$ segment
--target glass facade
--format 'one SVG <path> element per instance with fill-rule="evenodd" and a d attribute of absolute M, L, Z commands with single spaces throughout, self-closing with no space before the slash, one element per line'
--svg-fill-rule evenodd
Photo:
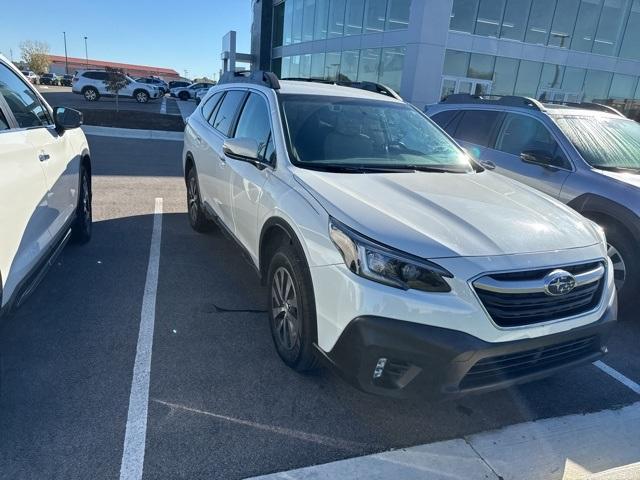
<path fill-rule="evenodd" d="M 273 43 L 274 47 L 330 38 L 404 29 L 408 28 L 411 0 L 287 0 L 274 6 Z"/>
<path fill-rule="evenodd" d="M 586 52 L 640 60 L 640 0 L 454 0 L 450 22 L 450 30 L 492 37 L 511 39 L 533 44 L 546 45 Z"/>

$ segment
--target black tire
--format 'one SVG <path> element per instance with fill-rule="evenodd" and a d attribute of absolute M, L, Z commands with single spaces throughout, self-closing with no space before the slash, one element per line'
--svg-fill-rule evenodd
<path fill-rule="evenodd" d="M 618 282 L 621 278 L 621 272 L 620 265 L 624 265 L 625 269 L 624 282 L 621 289 L 618 292 L 618 301 L 620 310 L 625 313 L 634 311 L 634 309 L 640 308 L 640 299 L 638 295 L 640 291 L 640 254 L 634 246 L 634 242 L 628 233 L 618 227 L 606 225 L 602 225 L 605 230 L 609 247 L 610 257 L 614 265 L 614 275 Z M 612 246 L 616 252 L 612 250 Z"/>
<path fill-rule="evenodd" d="M 92 203 L 91 180 L 88 171 L 82 167 L 80 175 L 80 187 L 78 199 L 78 204 L 76 208 L 76 217 L 72 226 L 72 239 L 75 243 L 82 244 L 86 243 L 90 240 L 92 232 Z"/>
<path fill-rule="evenodd" d="M 142 90 L 137 90 L 139 91 L 134 92 L 134 97 L 138 103 L 147 103 L 149 100 L 149 95 L 146 91 Z"/>
<path fill-rule="evenodd" d="M 86 87 L 82 92 L 85 99 L 85 100 L 90 101 L 97 101 L 100 97 L 99 93 L 97 89 L 93 87 Z"/>
<path fill-rule="evenodd" d="M 181 91 L 178 96 L 180 100 L 185 101 L 189 100 L 190 99 L 190 95 L 189 93 L 185 91 Z"/>
<path fill-rule="evenodd" d="M 192 165 L 187 174 L 187 201 L 189 221 L 191 226 L 196 232 L 203 233 L 210 231 L 213 223 L 207 218 L 203 208 L 200 193 L 199 182 L 196 169 Z"/>
<path fill-rule="evenodd" d="M 313 345 L 317 338 L 317 324 L 313 288 L 309 270 L 301 255 L 288 241 L 278 247 L 271 258 L 267 277 L 268 297 L 267 301 L 269 322 L 275 348 L 283 362 L 291 368 L 299 372 L 311 371 L 317 367 L 318 361 Z M 286 272 L 291 282 L 291 287 L 287 288 L 286 278 L 282 272 Z M 286 286 L 278 289 L 278 283 Z"/>

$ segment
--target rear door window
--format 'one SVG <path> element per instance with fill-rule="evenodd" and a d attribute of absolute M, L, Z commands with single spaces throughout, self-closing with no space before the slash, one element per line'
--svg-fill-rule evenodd
<path fill-rule="evenodd" d="M 445 130 L 449 124 L 453 119 L 458 112 L 455 110 L 448 110 L 435 114 L 431 118 L 434 122 L 443 129 Z"/>
<path fill-rule="evenodd" d="M 471 143 L 475 145 L 487 147 L 489 145 L 493 133 L 498 123 L 502 116 L 501 112 L 482 110 L 467 110 L 462 115 L 455 130 L 454 137 L 459 140 Z"/>
<path fill-rule="evenodd" d="M 232 127 L 239 108 L 247 92 L 238 90 L 232 90 L 227 92 L 218 110 L 215 115 L 215 118 L 212 124 L 214 128 L 224 135 L 229 136 L 231 128 Z"/>

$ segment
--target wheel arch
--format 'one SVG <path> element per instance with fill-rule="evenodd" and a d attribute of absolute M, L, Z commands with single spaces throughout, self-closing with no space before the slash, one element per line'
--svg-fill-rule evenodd
<path fill-rule="evenodd" d="M 587 193 L 573 199 L 568 205 L 579 213 L 588 218 L 595 221 L 599 220 L 603 222 L 614 226 L 622 231 L 627 233 L 634 241 L 640 242 L 640 218 L 632 211 L 623 205 L 601 196 L 591 193 Z"/>
<path fill-rule="evenodd" d="M 293 227 L 282 217 L 270 217 L 264 224 L 261 231 L 259 241 L 258 268 L 262 284 L 266 284 L 266 279 L 269 267 L 270 253 L 279 245 L 283 242 L 287 242 L 291 245 L 298 251 L 305 266 L 308 270 L 308 263 L 306 257 L 305 250 Z"/>
<path fill-rule="evenodd" d="M 187 178 L 188 173 L 191 169 L 192 168 L 196 169 L 197 173 L 197 169 L 193 155 L 190 151 L 187 151 L 187 152 L 184 157 L 184 161 L 183 174 L 185 182 L 186 185 L 188 181 Z"/>

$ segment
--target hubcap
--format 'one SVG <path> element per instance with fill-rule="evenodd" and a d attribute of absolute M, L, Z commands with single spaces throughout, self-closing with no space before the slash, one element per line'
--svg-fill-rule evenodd
<path fill-rule="evenodd" d="M 300 328 L 297 294 L 295 288 L 292 278 L 288 271 L 283 267 L 279 267 L 276 271 L 272 281 L 271 298 L 271 304 L 273 320 L 277 337 L 281 346 L 287 350 L 291 350 L 295 348 L 299 342 Z"/>
<path fill-rule="evenodd" d="M 626 279 L 627 271 L 625 263 L 623 258 L 619 251 L 612 245 L 608 243 L 608 255 L 611 260 L 613 265 L 614 277 L 615 285 L 617 290 L 620 291 L 622 288 Z"/>
<path fill-rule="evenodd" d="M 189 180 L 188 197 L 188 204 L 189 212 L 192 222 L 195 224 L 197 220 L 198 214 L 199 203 L 198 190 L 195 176 L 191 176 Z"/>

